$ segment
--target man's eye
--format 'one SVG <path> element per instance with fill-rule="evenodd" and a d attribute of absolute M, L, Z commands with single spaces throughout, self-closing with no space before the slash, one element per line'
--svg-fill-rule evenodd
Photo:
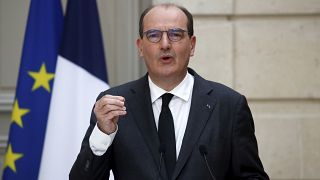
<path fill-rule="evenodd" d="M 156 38 L 160 36 L 159 34 L 161 33 L 153 32 L 151 32 L 147 34 L 147 37 L 150 38 Z"/>
<path fill-rule="evenodd" d="M 171 31 L 169 34 L 170 38 L 175 39 L 181 39 L 183 36 L 183 32 L 179 31 Z"/>
<path fill-rule="evenodd" d="M 182 35 L 182 33 L 178 31 L 174 32 L 172 32 L 171 35 L 177 37 L 181 37 Z"/>

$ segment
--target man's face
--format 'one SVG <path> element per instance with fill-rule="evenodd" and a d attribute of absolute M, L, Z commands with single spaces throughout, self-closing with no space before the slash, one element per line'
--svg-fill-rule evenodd
<path fill-rule="evenodd" d="M 189 58 L 194 55 L 194 50 L 196 39 L 193 35 L 190 39 L 187 32 L 183 32 L 183 37 L 181 40 L 173 42 L 168 37 L 166 32 L 163 32 L 160 42 L 150 42 L 147 38 L 145 33 L 142 39 L 139 38 L 137 41 L 137 46 L 139 51 L 139 55 L 143 58 L 147 67 L 151 79 L 156 80 L 165 80 L 169 78 L 176 78 L 180 79 L 184 77 L 187 72 L 187 67 L 189 62 Z M 159 6 L 150 10 L 145 16 L 143 22 L 143 32 L 154 29 L 157 30 L 166 31 L 170 29 L 177 29 L 187 30 L 187 17 L 181 10 L 176 7 L 165 7 Z"/>

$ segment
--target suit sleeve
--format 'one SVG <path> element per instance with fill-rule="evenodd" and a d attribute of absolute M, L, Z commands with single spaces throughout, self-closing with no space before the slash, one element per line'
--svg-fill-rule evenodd
<path fill-rule="evenodd" d="M 254 124 L 251 112 L 249 108 L 245 97 L 241 96 L 238 100 L 234 117 L 233 133 L 232 138 L 233 139 L 232 144 L 232 163 L 234 175 L 236 176 L 235 179 L 261 179 L 265 180 L 269 179 L 268 175 L 265 172 L 262 164 L 258 154 L 258 150 L 257 141 L 255 135 L 255 131 Z"/>
<path fill-rule="evenodd" d="M 92 151 L 89 144 L 89 139 L 92 132 L 96 124 L 96 118 L 92 110 L 90 121 L 90 125 L 88 129 L 82 142 L 80 153 L 78 154 L 77 158 L 72 167 L 69 175 L 69 179 L 72 180 L 93 180 L 108 179 L 110 174 L 110 171 L 112 163 L 111 153 L 112 145 L 110 146 L 105 154 L 101 156 L 96 156 Z M 102 94 L 101 93 L 97 99 L 99 99 L 104 95 Z"/>

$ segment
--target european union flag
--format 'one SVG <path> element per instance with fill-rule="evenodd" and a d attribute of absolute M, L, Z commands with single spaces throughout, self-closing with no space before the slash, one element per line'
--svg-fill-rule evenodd
<path fill-rule="evenodd" d="M 26 30 L 22 55 L 15 98 L 13 107 L 8 145 L 5 157 L 3 177 L 3 180 L 11 180 L 24 179 L 33 180 L 38 179 L 38 176 L 46 128 L 53 83 L 55 76 L 55 70 L 62 29 L 63 15 L 60 0 L 31 0 L 27 25 Z"/>

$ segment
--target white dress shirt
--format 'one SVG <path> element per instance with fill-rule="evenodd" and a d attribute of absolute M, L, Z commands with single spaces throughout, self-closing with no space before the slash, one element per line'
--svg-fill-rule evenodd
<path fill-rule="evenodd" d="M 186 128 L 191 105 L 192 93 L 194 82 L 194 77 L 190 74 L 188 72 L 183 81 L 172 90 L 168 92 L 159 87 L 153 83 L 150 77 L 148 77 L 151 99 L 154 117 L 156 126 L 158 127 L 159 116 L 161 111 L 162 101 L 161 96 L 165 93 L 170 93 L 174 95 L 172 99 L 169 104 L 169 107 L 173 116 L 175 133 L 176 143 L 176 152 L 178 157 L 181 148 L 182 142 Z M 115 136 L 117 132 L 117 129 L 113 134 L 108 135 L 99 130 L 96 124 L 94 128 L 89 140 L 90 147 L 94 154 L 100 156 L 104 154 L 112 143 Z"/>

